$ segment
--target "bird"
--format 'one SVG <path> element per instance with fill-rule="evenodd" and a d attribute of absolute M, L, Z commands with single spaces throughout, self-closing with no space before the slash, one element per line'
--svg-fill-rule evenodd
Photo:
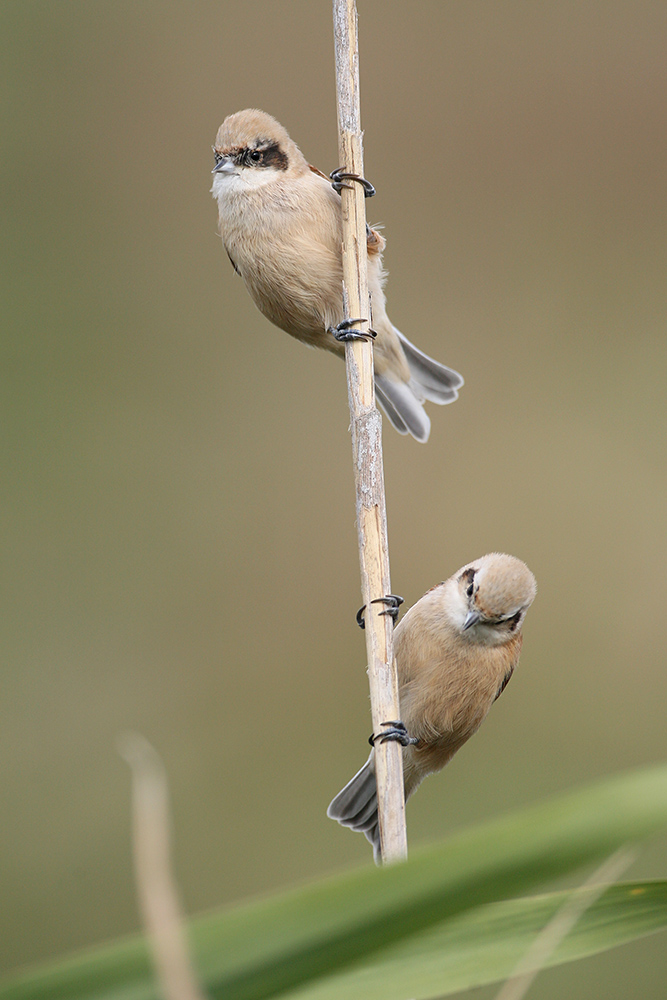
<path fill-rule="evenodd" d="M 342 225 L 339 170 L 333 181 L 309 163 L 282 125 L 270 115 L 257 109 L 247 109 L 228 116 L 219 128 L 213 148 L 215 161 L 211 192 L 218 205 L 219 233 L 234 270 L 239 274 L 256 306 L 273 324 L 310 346 L 323 348 L 343 358 L 346 321 L 343 302 Z M 423 354 L 387 318 L 383 288 L 386 276 L 381 259 L 386 240 L 377 229 L 367 228 L 370 310 L 369 323 L 374 332 L 375 397 L 395 429 L 424 443 L 428 438 L 431 424 L 423 405 L 426 400 L 440 404 L 453 403 L 463 382 L 460 374 Z M 356 176 L 370 190 L 372 186 Z"/>
<path fill-rule="evenodd" d="M 505 553 L 490 553 L 464 566 L 444 582 L 432 588 L 410 608 L 394 631 L 394 650 L 399 686 L 400 721 L 383 723 L 386 728 L 370 739 L 371 744 L 390 739 L 398 741 L 403 747 L 404 792 L 406 802 L 426 776 L 442 769 L 480 726 L 493 704 L 509 683 L 520 657 L 523 621 L 537 593 L 535 577 L 522 561 Z M 328 806 L 327 815 L 342 825 L 364 833 L 373 846 L 376 863 L 380 853 L 374 747 L 366 763 Z"/>

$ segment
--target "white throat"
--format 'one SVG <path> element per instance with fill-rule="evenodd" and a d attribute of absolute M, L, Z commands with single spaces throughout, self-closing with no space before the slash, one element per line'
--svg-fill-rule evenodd
<path fill-rule="evenodd" d="M 240 167 L 234 167 L 233 169 L 214 173 L 211 191 L 212 195 L 219 202 L 234 194 L 256 190 L 274 182 L 277 178 L 279 172 L 271 167 L 255 169 Z"/>
<path fill-rule="evenodd" d="M 475 624 L 464 631 L 463 627 L 469 611 L 469 603 L 462 593 L 456 581 L 451 579 L 448 584 L 447 612 L 451 622 L 465 640 L 473 643 L 491 646 L 501 645 L 508 641 L 508 633 L 504 630 L 500 630 L 495 626 L 482 621 Z"/>

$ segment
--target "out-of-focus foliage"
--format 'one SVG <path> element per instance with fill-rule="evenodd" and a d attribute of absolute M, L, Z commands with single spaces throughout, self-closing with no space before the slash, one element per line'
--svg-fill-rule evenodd
<path fill-rule="evenodd" d="M 368 868 L 244 905 L 195 921 L 191 931 L 192 947 L 207 995 L 223 1000 L 263 1000 L 278 994 L 306 1000 L 359 1000 L 373 994 L 397 1000 L 407 995 L 428 998 L 508 977 L 537 934 L 573 895 L 572 891 L 524 899 L 507 898 L 547 879 L 563 875 L 667 824 L 667 766 L 622 775 L 463 832 L 440 845 L 417 852 L 408 862 L 382 869 Z M 135 940 L 90 953 L 0 987 L 0 1000 L 155 1000 L 157 996 L 143 944 Z M 667 926 L 667 882 L 616 885 L 588 906 L 575 928 L 542 963 L 549 965 L 592 954 Z"/>

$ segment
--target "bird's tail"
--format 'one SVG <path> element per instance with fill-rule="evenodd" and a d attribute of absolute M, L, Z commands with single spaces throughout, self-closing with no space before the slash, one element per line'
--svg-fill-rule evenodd
<path fill-rule="evenodd" d="M 452 402 L 457 398 L 459 389 L 464 381 L 460 374 L 432 359 L 418 349 L 394 327 L 403 349 L 410 371 L 409 382 L 398 381 L 385 375 L 375 375 L 376 397 L 395 429 L 402 434 L 410 433 L 417 441 L 426 442 L 430 431 L 430 420 L 422 406 L 426 400 L 442 405 Z"/>
<path fill-rule="evenodd" d="M 327 812 L 328 817 L 358 832 L 363 832 L 373 847 L 376 864 L 380 862 L 380 843 L 377 804 L 377 791 L 374 764 L 374 751 L 372 751 L 366 763 L 330 803 Z"/>

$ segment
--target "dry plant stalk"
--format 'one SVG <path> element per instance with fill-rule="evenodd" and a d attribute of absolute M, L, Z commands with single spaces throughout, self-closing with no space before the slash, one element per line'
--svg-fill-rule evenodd
<path fill-rule="evenodd" d="M 502 987 L 494 1000 L 523 1000 L 538 974 L 546 965 L 549 959 L 586 911 L 601 897 L 611 884 L 617 882 L 636 859 L 638 852 L 627 846 L 620 849 L 607 859 L 603 863 L 583 884 L 582 888 L 589 890 L 584 894 L 578 894 L 566 901 L 559 909 L 536 937 L 510 977 Z"/>
<path fill-rule="evenodd" d="M 188 950 L 186 929 L 171 864 L 169 803 L 166 773 L 160 757 L 148 741 L 140 734 L 128 733 L 118 738 L 118 751 L 130 766 L 132 774 L 132 797 L 133 849 L 136 887 L 143 925 L 146 933 L 161 994 L 165 1000 L 207 1000 L 198 985 Z"/>
<path fill-rule="evenodd" d="M 362 598 L 366 606 L 365 627 L 373 732 L 378 733 L 386 721 L 400 719 L 398 685 L 393 653 L 393 622 L 390 616 L 380 614 L 387 606 L 370 602 L 391 593 L 390 581 L 380 415 L 375 405 L 373 351 L 371 341 L 346 342 L 345 352 L 353 450 Z M 363 153 L 360 114 L 356 2 L 352 0 L 333 0 L 340 166 L 363 178 Z M 365 322 L 354 324 L 361 329 L 369 329 L 370 309 L 367 276 L 367 257 L 365 195 L 361 184 L 350 181 L 342 190 L 343 242 L 342 253 L 345 314 L 348 319 L 362 318 Z M 402 749 L 397 742 L 378 743 L 375 748 L 380 839 L 383 864 L 407 857 Z"/>

